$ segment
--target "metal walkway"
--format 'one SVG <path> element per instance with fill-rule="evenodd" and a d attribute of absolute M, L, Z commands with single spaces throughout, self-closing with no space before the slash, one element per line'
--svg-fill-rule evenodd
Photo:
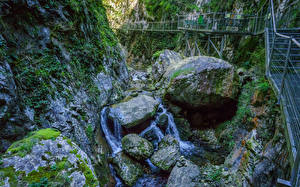
<path fill-rule="evenodd" d="M 263 14 L 263 8 L 258 14 L 254 15 L 235 14 L 229 13 L 211 13 L 192 15 L 179 15 L 176 21 L 147 22 L 143 21 L 139 22 L 129 22 L 125 24 L 120 28 L 123 30 L 135 31 L 154 32 L 176 32 L 189 31 L 206 33 L 221 34 L 230 34 L 251 35 L 255 35 L 260 34 L 264 32 L 264 25 L 266 18 L 267 20 L 266 14 Z"/>
<path fill-rule="evenodd" d="M 210 36 L 224 35 L 226 39 L 226 35 L 256 35 L 264 33 L 265 37 L 266 61 L 266 76 L 271 84 L 278 97 L 278 101 L 281 107 L 285 125 L 286 137 L 288 143 L 288 147 L 291 157 L 292 172 L 290 181 L 278 179 L 278 184 L 282 184 L 287 186 L 300 187 L 300 28 L 286 29 L 277 29 L 278 20 L 274 13 L 274 9 L 273 0 L 270 0 L 269 8 L 263 13 L 264 7 L 255 15 L 244 15 L 225 13 L 211 13 L 196 15 L 186 15 L 178 16 L 177 21 L 149 22 L 144 22 L 127 23 L 120 29 L 134 31 L 151 32 L 198 32 L 207 34 L 208 52 L 210 44 L 217 52 L 222 59 L 222 53 L 224 46 L 223 38 L 222 36 L 221 48 L 219 51 L 211 40 Z M 195 43 L 196 49 L 191 50 L 191 46 L 187 39 L 186 49 L 191 51 L 191 56 L 197 54 L 201 55 L 200 51 L 196 42 Z"/>

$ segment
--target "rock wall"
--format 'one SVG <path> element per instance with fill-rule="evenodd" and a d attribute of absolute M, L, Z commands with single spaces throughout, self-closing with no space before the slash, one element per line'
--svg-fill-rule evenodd
<path fill-rule="evenodd" d="M 4 152 L 12 142 L 20 139 L 30 131 L 37 129 L 50 127 L 60 130 L 63 134 L 76 142 L 82 150 L 92 157 L 93 163 L 103 162 L 100 168 L 104 184 L 108 179 L 107 174 L 109 170 L 104 157 L 108 151 L 99 126 L 99 113 L 104 105 L 114 103 L 123 97 L 123 91 L 126 89 L 129 77 L 125 63 L 125 57 L 113 32 L 110 28 L 106 16 L 106 12 L 101 1 L 91 1 L 87 0 L 79 1 L 68 0 L 64 1 L 24 0 L 5 1 L 0 1 L 0 114 L 0 153 Z"/>

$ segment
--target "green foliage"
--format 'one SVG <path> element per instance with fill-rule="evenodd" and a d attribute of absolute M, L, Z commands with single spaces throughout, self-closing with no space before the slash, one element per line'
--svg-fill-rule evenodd
<path fill-rule="evenodd" d="M 0 168 L 0 181 L 4 181 L 8 176 L 9 178 L 9 182 L 11 186 L 17 186 L 17 181 L 16 172 L 14 168 L 12 167 L 8 167 L 6 168 Z"/>
<path fill-rule="evenodd" d="M 220 168 L 213 171 L 214 172 L 209 173 L 208 178 L 213 181 L 219 182 L 221 180 L 222 176 L 222 168 Z"/>
<path fill-rule="evenodd" d="M 48 178 L 44 177 L 40 179 L 40 182 L 31 183 L 29 186 L 30 187 L 48 187 L 49 186 L 48 183 Z"/>
<path fill-rule="evenodd" d="M 270 86 L 268 82 L 268 81 L 263 78 L 259 80 L 257 85 L 257 89 L 260 91 L 265 94 L 270 90 Z"/>
<path fill-rule="evenodd" d="M 54 171 L 57 170 L 57 166 L 58 165 L 54 164 L 52 165 L 51 165 L 50 169 Z"/>
<path fill-rule="evenodd" d="M 160 51 L 156 51 L 153 55 L 152 57 L 155 59 L 158 58 L 163 51 L 164 50 L 158 50 Z"/>
<path fill-rule="evenodd" d="M 72 149 L 74 150 L 70 151 L 70 153 L 75 154 L 79 153 L 78 152 L 78 150 L 76 149 Z"/>
<path fill-rule="evenodd" d="M 87 124 L 89 125 L 86 127 L 86 133 L 90 141 L 93 141 L 94 133 L 94 132 L 93 128 L 91 124 Z"/>
<path fill-rule="evenodd" d="M 176 18 L 176 15 L 181 13 L 182 12 L 189 12 L 194 10 L 198 10 L 198 8 L 193 0 L 185 0 L 184 2 L 180 0 L 155 0 L 157 1 L 149 0 L 143 0 L 146 6 L 146 8 L 149 14 L 154 16 L 158 19 L 164 18 L 168 19 L 172 18 Z"/>
<path fill-rule="evenodd" d="M 56 139 L 60 134 L 60 132 L 53 129 L 47 128 L 49 129 L 44 129 L 30 133 L 28 137 L 16 142 L 11 145 L 7 151 L 7 152 L 11 152 L 12 154 L 17 155 L 23 157 L 27 155 L 27 154 L 31 152 L 32 148 L 37 142 L 41 140 L 45 140 L 54 138 Z"/>
<path fill-rule="evenodd" d="M 56 88 L 57 89 L 61 90 L 62 88 L 58 86 L 57 88 L 50 86 L 51 78 L 55 78 L 60 81 L 65 77 L 67 71 L 66 64 L 59 62 L 53 52 L 49 51 L 40 51 L 40 53 L 35 54 L 28 56 L 19 58 L 14 61 L 9 61 L 17 68 L 14 68 L 16 76 L 16 81 L 18 85 L 20 85 L 21 94 L 25 96 L 24 101 L 26 105 L 30 107 L 35 109 L 40 112 L 44 112 L 48 103 L 48 97 L 50 94 L 53 98 Z"/>

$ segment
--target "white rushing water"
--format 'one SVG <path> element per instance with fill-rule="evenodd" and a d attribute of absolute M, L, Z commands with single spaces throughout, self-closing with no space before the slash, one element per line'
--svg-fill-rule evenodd
<path fill-rule="evenodd" d="M 113 135 L 108 126 L 107 114 L 110 108 L 106 107 L 101 111 L 101 122 L 100 124 L 104 134 L 107 142 L 110 146 L 112 150 L 112 153 L 115 154 L 122 151 L 121 136 L 121 127 L 117 120 L 114 120 L 114 135 Z"/>
<path fill-rule="evenodd" d="M 173 115 L 167 111 L 167 110 L 161 103 L 158 108 L 157 114 L 154 119 L 151 123 L 149 127 L 148 127 L 140 133 L 140 136 L 146 138 L 148 133 L 150 134 L 153 139 L 154 146 L 157 151 L 158 145 L 165 135 L 165 134 L 169 134 L 173 136 L 179 142 L 180 148 L 180 152 L 184 155 L 191 155 L 194 148 L 194 145 L 190 142 L 181 140 L 179 132 L 174 121 Z M 121 142 L 122 136 L 122 128 L 117 119 L 113 120 L 113 129 L 112 127 L 113 132 L 109 129 L 108 120 L 108 114 L 110 109 L 106 106 L 101 112 L 101 120 L 100 124 L 103 132 L 105 136 L 107 142 L 111 148 L 113 155 L 114 155 L 122 151 L 122 146 Z M 159 120 L 162 115 L 167 116 L 167 125 L 165 133 L 158 127 Z M 112 165 L 109 165 L 112 174 L 116 181 L 116 187 L 120 187 L 124 186 L 122 182 L 118 177 Z M 160 169 L 155 166 L 151 163 L 150 159 L 144 160 L 149 166 L 153 174 L 154 173 L 159 173 Z M 151 184 L 153 181 L 148 179 L 143 182 L 147 182 L 147 184 Z"/>
<path fill-rule="evenodd" d="M 157 144 L 161 141 L 164 136 L 163 132 L 161 130 L 157 125 L 161 116 L 164 115 L 166 115 L 168 119 L 168 123 L 166 131 L 166 134 L 170 134 L 171 135 L 178 141 L 180 146 L 180 150 L 182 154 L 186 155 L 190 154 L 193 149 L 194 149 L 194 145 L 190 142 L 186 141 L 182 141 L 180 137 L 179 132 L 175 123 L 173 115 L 169 112 L 167 110 L 161 103 L 158 108 L 158 112 L 154 121 L 152 121 L 150 126 L 147 128 L 141 133 L 140 132 L 140 136 L 144 137 L 147 132 L 152 131 L 152 133 L 156 135 L 157 139 L 158 140 L 154 143 Z M 154 146 L 157 148 L 157 145 Z"/>

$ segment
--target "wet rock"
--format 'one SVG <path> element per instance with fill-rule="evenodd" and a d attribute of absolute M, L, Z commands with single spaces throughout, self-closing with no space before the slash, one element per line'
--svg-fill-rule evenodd
<path fill-rule="evenodd" d="M 198 182 L 200 174 L 200 170 L 198 166 L 183 157 L 180 157 L 174 168 L 173 168 L 168 180 L 167 186 L 178 187 L 190 187 L 199 186 L 199 182 Z"/>
<path fill-rule="evenodd" d="M 120 152 L 113 158 L 112 162 L 114 165 L 117 172 L 117 173 L 127 185 L 131 186 L 136 182 L 139 177 L 143 175 L 143 172 L 142 167 L 139 163 L 135 162 L 127 156 L 122 152 Z"/>
<path fill-rule="evenodd" d="M 83 186 L 88 184 L 97 186 L 99 183 L 97 179 L 90 159 L 85 152 L 82 151 L 77 145 L 61 135 L 58 131 L 51 129 L 45 129 L 35 132 L 30 136 L 13 144 L 3 156 L 2 163 L 0 167 L 0 181 L 4 181 L 7 177 L 11 179 L 9 182 L 10 186 L 26 186 L 35 182 L 39 182 L 42 177 L 47 177 L 49 186 L 55 185 L 68 186 Z M 27 174 L 25 176 L 21 173 Z"/>
<path fill-rule="evenodd" d="M 159 117 L 158 124 L 158 125 L 160 128 L 165 130 L 167 128 L 168 122 L 168 118 L 167 114 L 163 114 Z"/>
<path fill-rule="evenodd" d="M 152 71 L 153 81 L 156 82 L 160 80 L 170 64 L 176 63 L 181 60 L 182 60 L 182 57 L 177 53 L 173 51 L 169 50 L 164 50 L 160 55 L 159 57 L 153 65 L 152 67 Z"/>
<path fill-rule="evenodd" d="M 166 92 L 165 90 L 166 98 L 173 102 L 190 109 L 205 108 L 219 108 L 231 102 L 237 96 L 238 90 L 238 79 L 234 70 L 234 67 L 227 62 L 223 60 L 211 57 L 201 56 L 203 57 L 195 57 L 187 58 L 175 64 L 170 65 L 163 77 L 167 80 L 165 83 Z"/>
<path fill-rule="evenodd" d="M 135 127 L 136 126 L 144 122 L 149 119 L 154 115 L 156 110 L 159 103 L 158 101 L 149 96 L 145 95 L 139 95 L 139 96 L 112 106 L 109 114 L 109 118 L 113 119 L 117 119 L 121 125 L 127 128 Z"/>
<path fill-rule="evenodd" d="M 1 62 L 0 67 L 0 125 L 0 152 L 4 152 L 10 146 L 12 142 L 23 137 L 26 133 L 31 127 L 30 120 L 26 116 L 22 114 L 20 107 L 18 105 L 19 100 L 17 94 L 16 95 L 17 89 L 15 82 L 13 78 L 13 74 L 9 65 L 7 62 Z"/>
<path fill-rule="evenodd" d="M 181 139 L 182 140 L 186 141 L 191 137 L 192 133 L 189 122 L 187 122 L 189 121 L 183 118 L 175 118 L 174 121 L 176 125 L 179 132 L 179 135 Z"/>
<path fill-rule="evenodd" d="M 156 166 L 163 170 L 168 171 L 170 171 L 180 157 L 179 143 L 175 138 L 170 135 L 168 135 L 163 138 L 163 140 L 159 143 L 159 147 L 158 151 L 153 154 L 151 158 L 151 162 Z"/>
<path fill-rule="evenodd" d="M 123 150 L 131 156 L 139 160 L 144 160 L 150 157 L 152 154 L 154 150 L 153 145 L 147 140 L 143 138 L 142 138 L 136 134 L 129 134 L 122 138 L 122 146 Z"/>

